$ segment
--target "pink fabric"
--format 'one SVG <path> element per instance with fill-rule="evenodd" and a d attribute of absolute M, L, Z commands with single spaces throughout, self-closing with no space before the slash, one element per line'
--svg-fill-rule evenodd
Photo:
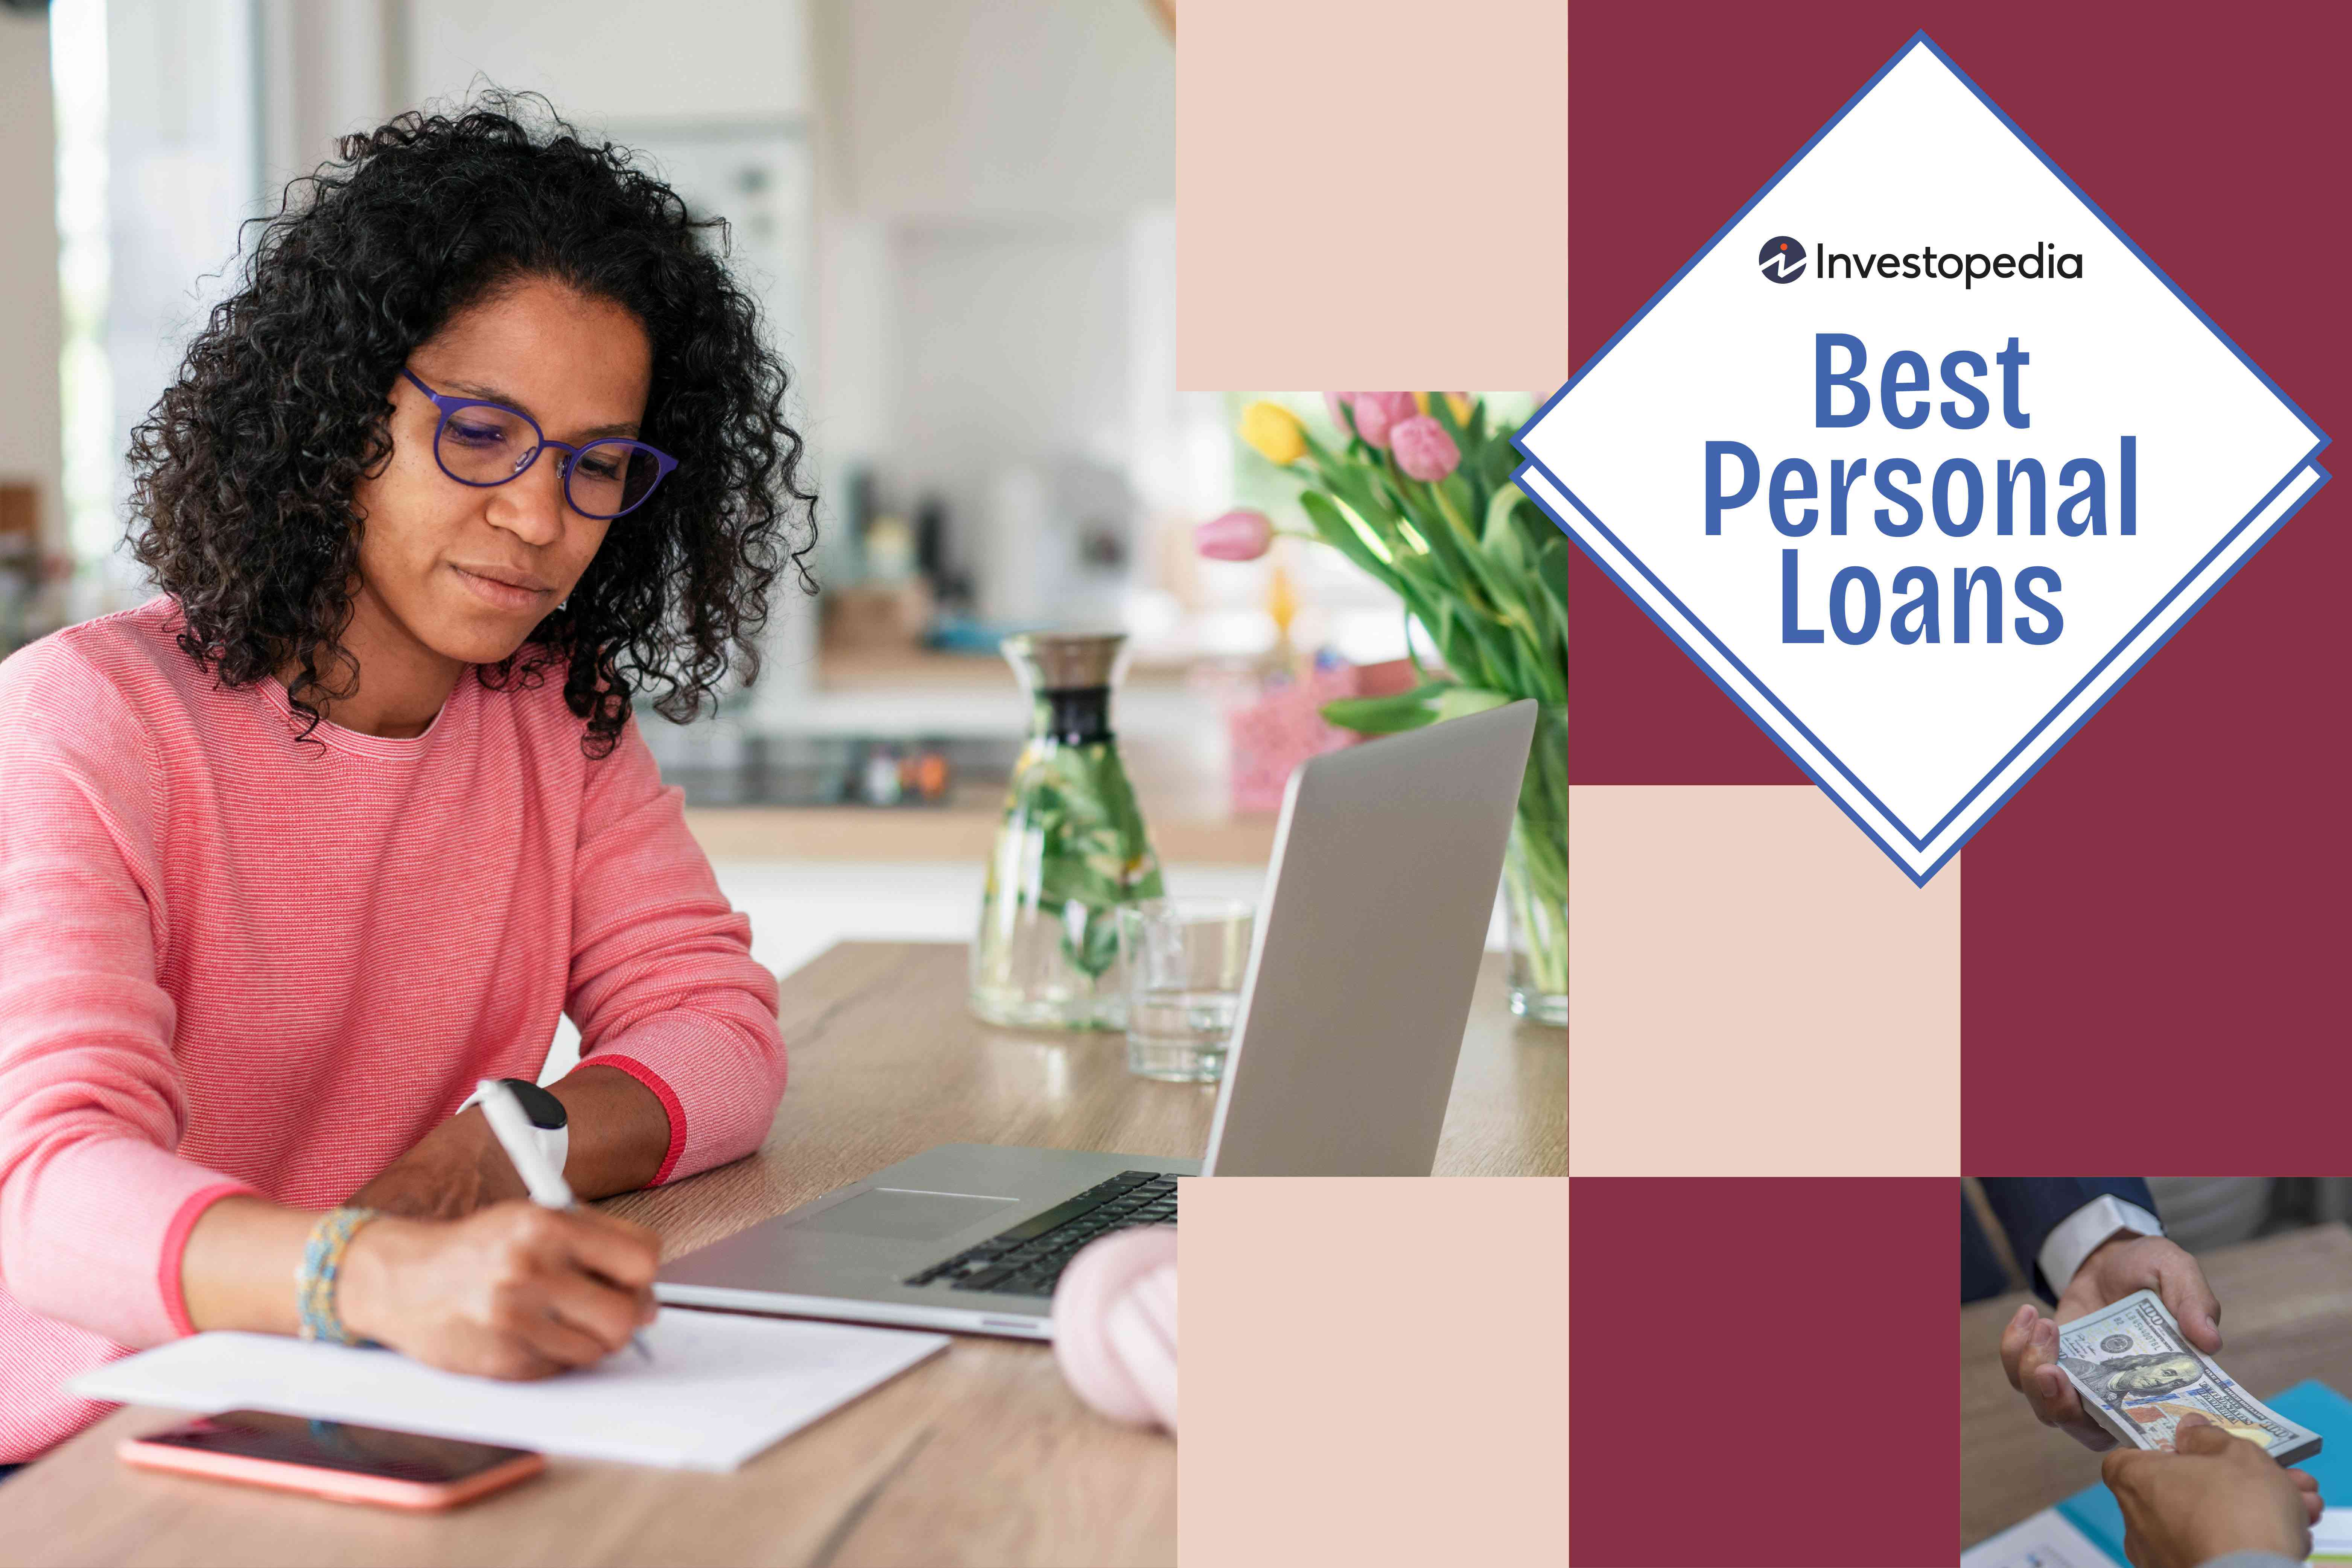
<path fill-rule="evenodd" d="M 1359 743 L 1364 737 L 1330 724 L 1321 717 L 1320 707 L 1329 700 L 1363 695 L 1356 668 L 1315 668 L 1304 682 L 1286 679 L 1264 688 L 1247 706 L 1235 708 L 1226 714 L 1230 749 L 1231 806 L 1235 813 L 1272 813 L 1280 811 L 1290 774 L 1308 758 Z"/>
<path fill-rule="evenodd" d="M 633 1058 L 608 1051 L 599 1053 L 598 1063 L 625 1072 L 646 1085 L 660 1100 L 668 1118 L 671 1131 L 670 1140 L 651 1184 L 658 1185 L 668 1181 L 687 1145 L 687 1119 L 683 1107 L 667 1083 L 654 1070 Z"/>
<path fill-rule="evenodd" d="M 1067 1381 L 1086 1404 L 1113 1420 L 1131 1425 L 1159 1425 L 1172 1434 L 1178 1427 L 1177 1235 L 1171 1226 L 1112 1233 L 1087 1246 L 1065 1269 L 1054 1298 L 1053 1313 L 1055 1353 Z"/>
<path fill-rule="evenodd" d="M 424 736 L 389 740 L 321 724 L 309 742 L 277 682 L 223 690 L 174 645 L 176 606 L 162 599 L 44 637 L 0 664 L 0 1463 L 32 1458 L 106 1412 L 57 1393 L 58 1383 L 106 1359 L 186 1332 L 179 1254 L 205 1205 L 236 1190 L 318 1209 L 338 1204 L 452 1113 L 481 1076 L 537 1076 L 562 1013 L 575 1019 L 588 1063 L 608 1051 L 663 1100 L 673 1132 L 664 1178 L 690 1174 L 751 1152 L 768 1126 L 786 1076 L 774 977 L 750 958 L 748 921 L 730 908 L 633 723 L 604 762 L 589 763 L 554 676 L 531 689 L 486 690 L 468 673 Z"/>

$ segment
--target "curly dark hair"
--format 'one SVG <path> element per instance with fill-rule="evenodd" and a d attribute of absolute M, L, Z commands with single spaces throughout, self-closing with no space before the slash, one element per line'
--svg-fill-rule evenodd
<path fill-rule="evenodd" d="M 339 156 L 287 186 L 279 211 L 263 219 L 231 295 L 213 309 L 171 385 L 132 437 L 132 554 L 184 612 L 179 645 L 229 687 L 257 681 L 291 661 L 301 669 L 289 695 L 316 728 L 319 698 L 345 699 L 356 687 L 329 685 L 322 667 L 358 667 L 338 638 L 350 621 L 364 518 L 352 504 L 354 483 L 390 459 L 389 388 L 412 352 L 457 314 L 520 279 L 543 276 L 634 312 L 652 342 L 652 374 L 642 438 L 678 458 L 678 468 L 640 510 L 608 533 L 583 578 L 509 659 L 473 669 L 493 689 L 562 665 L 567 708 L 588 723 L 582 745 L 591 759 L 609 755 L 638 689 L 663 687 L 655 710 L 680 723 L 698 716 L 728 672 L 756 678 L 771 587 L 788 566 L 810 592 L 815 494 L 803 480 L 803 439 L 785 420 L 786 367 L 762 340 L 758 305 L 728 274 L 724 221 L 699 217 L 625 150 L 584 138 L 538 96 L 488 89 L 452 114 L 411 111 L 338 144 Z"/>

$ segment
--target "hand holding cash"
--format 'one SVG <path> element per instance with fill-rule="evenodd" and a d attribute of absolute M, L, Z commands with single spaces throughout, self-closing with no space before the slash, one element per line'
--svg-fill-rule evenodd
<path fill-rule="evenodd" d="M 2136 1568 L 2189 1568 L 2236 1552 L 2263 1551 L 2301 1562 L 2311 1551 L 2310 1527 L 2320 1518 L 2323 1506 L 2315 1479 L 2305 1471 L 2281 1468 L 2193 1412 L 2180 1418 L 2174 1453 L 2119 1447 L 2104 1461 L 2103 1476 L 2124 1514 L 2126 1554 Z"/>
<path fill-rule="evenodd" d="M 2142 1289 L 2158 1293 L 2192 1349 L 2210 1354 L 2221 1351 L 2220 1306 L 2192 1255 L 2163 1237 L 2117 1236 L 2094 1250 L 2067 1282 L 2058 1302 L 2055 1321 L 2042 1319 L 2031 1302 L 2021 1309 L 2002 1334 L 2001 1355 L 2009 1382 L 2024 1394 L 2038 1421 L 2064 1430 L 2095 1452 L 2113 1447 L 2116 1439 L 2086 1412 L 2074 1387 L 2059 1366 L 2059 1324 L 2084 1317 Z"/>
<path fill-rule="evenodd" d="M 2056 1338 L 2055 1373 L 2069 1382 L 2082 1409 L 2114 1442 L 2141 1449 L 2171 1451 L 2182 1419 L 2193 1414 L 2259 1446 L 2282 1466 L 2318 1453 L 2320 1436 L 2269 1408 L 2189 1342 L 2156 1292 L 2141 1289 L 2096 1312 L 2062 1324 L 2037 1324 L 2032 1352 L 2041 1355 L 2051 1337 Z M 2032 1375 L 2045 1385 L 2054 1369 L 2037 1362 Z"/>

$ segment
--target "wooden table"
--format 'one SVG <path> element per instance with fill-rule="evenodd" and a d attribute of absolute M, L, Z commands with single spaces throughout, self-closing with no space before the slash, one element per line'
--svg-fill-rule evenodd
<path fill-rule="evenodd" d="M 554 1458 L 544 1477 L 443 1517 L 406 1515 L 124 1468 L 110 1455 L 121 1436 L 177 1423 L 185 1415 L 134 1406 L 119 1412 L 0 1487 L 0 1563 L 41 1564 L 1083 1564 L 1173 1563 L 1176 1556 L 1176 1444 L 1098 1419 L 1068 1393 L 1045 1345 L 960 1336 L 950 1349 L 727 1475 L 710 1476 Z M 1203 1152 L 1215 1089 L 1131 1078 L 1120 1037 L 1028 1034 L 988 1028 L 963 1012 L 965 951 L 961 944 L 841 943 L 783 981 L 780 1017 L 793 1053 L 791 1083 L 762 1152 L 730 1166 L 609 1205 L 659 1230 L 669 1256 L 705 1244 L 940 1142 L 1020 1143 L 1185 1157 Z M 1505 1005 L 1500 956 L 1486 958 L 1436 1163 L 1440 1175 L 1566 1174 L 1566 1041 L 1560 1031 L 1517 1026 Z"/>
<path fill-rule="evenodd" d="M 2222 1307 L 2222 1365 L 2257 1395 L 2265 1397 L 2309 1377 L 2326 1381 L 2339 1389 L 2352 1387 L 2352 1230 L 2330 1224 L 2202 1253 L 2200 1261 Z M 1960 1544 L 1968 1546 L 2099 1480 L 2100 1458 L 2067 1436 L 2034 1422 L 2021 1396 L 2010 1388 L 1998 1354 L 2001 1330 L 2027 1296 L 2013 1294 L 1965 1306 L 1960 1312 L 1961 1463 Z"/>

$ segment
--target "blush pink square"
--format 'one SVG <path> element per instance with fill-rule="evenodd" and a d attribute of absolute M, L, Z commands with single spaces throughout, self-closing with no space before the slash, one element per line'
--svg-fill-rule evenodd
<path fill-rule="evenodd" d="M 1570 792 L 1570 1151 L 1571 1176 L 1958 1176 L 1958 1169 L 1961 856 L 1918 889 L 1818 789 L 1811 785 L 1574 785 Z"/>
<path fill-rule="evenodd" d="M 1567 6 L 1559 0 L 1453 0 L 1444 6 L 1374 0 L 1182 0 L 1177 34 L 1178 384 L 1186 389 L 1381 386 L 1515 388 L 1549 393 L 1567 378 Z"/>
<path fill-rule="evenodd" d="M 1565 1563 L 1568 1560 L 1570 1182 L 1564 1178 L 1207 1178 L 1181 1182 L 1182 1441 L 1179 1455 L 1180 1561 L 1224 1568 L 1292 1568 L 1311 1563 L 1411 1568 L 1431 1564 Z M 1405 1257 L 1416 1280 L 1370 1308 L 1360 1285 L 1384 1260 Z"/>

